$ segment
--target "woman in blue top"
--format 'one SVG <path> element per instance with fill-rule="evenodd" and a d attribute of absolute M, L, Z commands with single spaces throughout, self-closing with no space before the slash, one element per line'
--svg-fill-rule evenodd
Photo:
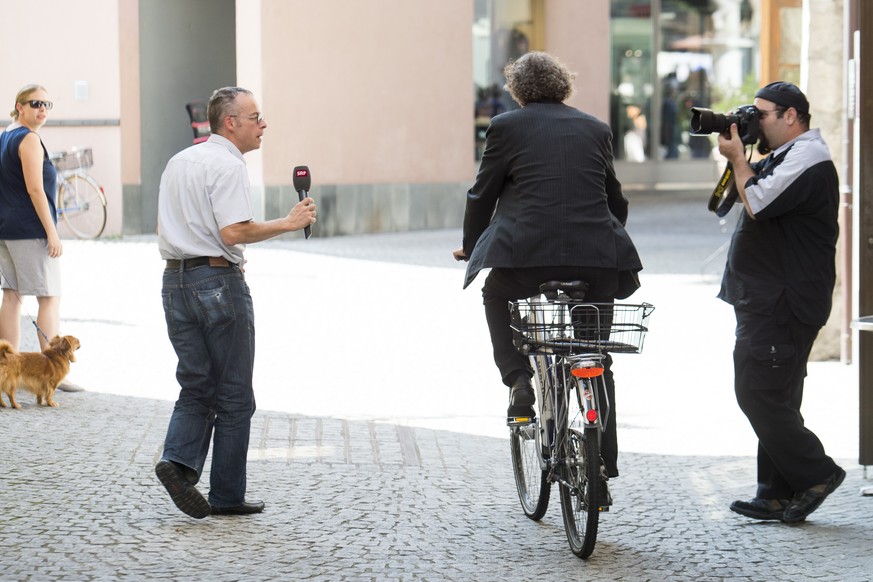
<path fill-rule="evenodd" d="M 28 85 L 21 89 L 16 97 L 15 108 L 11 113 L 14 122 L 0 135 L 0 269 L 2 273 L 2 304 L 0 308 L 0 337 L 7 340 L 18 350 L 21 334 L 20 323 L 21 297 L 27 295 L 36 296 L 38 303 L 37 324 L 48 339 L 59 333 L 59 313 L 61 289 L 59 257 L 62 253 L 62 244 L 56 228 L 57 214 L 56 207 L 57 173 L 37 132 L 45 123 L 52 104 L 45 89 L 38 85 Z M 47 345 L 47 338 L 38 333 L 41 348 Z"/>

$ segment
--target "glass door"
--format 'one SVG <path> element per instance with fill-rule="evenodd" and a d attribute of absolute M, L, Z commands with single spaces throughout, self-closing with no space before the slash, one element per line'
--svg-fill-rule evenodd
<path fill-rule="evenodd" d="M 613 0 L 611 21 L 613 69 L 611 120 L 617 159 L 635 162 L 650 160 L 711 159 L 716 136 L 689 136 L 690 107 L 703 107 L 726 113 L 735 106 L 750 102 L 757 86 L 757 61 L 759 0 Z"/>
<path fill-rule="evenodd" d="M 532 50 L 539 50 L 534 15 L 534 0 L 474 0 L 473 38 L 473 79 L 476 146 L 476 158 L 480 159 L 484 143 L 485 132 L 493 116 L 518 107 L 503 88 L 505 81 L 503 70 L 506 64 Z"/>

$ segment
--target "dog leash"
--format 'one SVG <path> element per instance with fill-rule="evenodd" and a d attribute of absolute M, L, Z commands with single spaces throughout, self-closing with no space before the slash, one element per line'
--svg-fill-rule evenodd
<path fill-rule="evenodd" d="M 35 320 L 31 317 L 30 318 L 29 313 L 28 316 L 31 320 L 31 322 L 39 335 L 45 340 L 46 344 L 50 343 L 50 339 L 45 333 L 37 324 Z"/>

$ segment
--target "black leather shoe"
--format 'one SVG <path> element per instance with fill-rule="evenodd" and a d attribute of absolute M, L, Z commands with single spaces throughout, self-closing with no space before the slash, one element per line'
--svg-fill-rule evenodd
<path fill-rule="evenodd" d="M 212 512 L 207 500 L 185 476 L 183 468 L 176 463 L 162 458 L 156 465 L 155 472 L 158 478 L 167 490 L 174 504 L 184 513 L 197 519 L 205 518 Z"/>
<path fill-rule="evenodd" d="M 785 510 L 783 520 L 787 523 L 794 523 L 802 521 L 820 506 L 827 496 L 837 489 L 846 477 L 846 473 L 842 468 L 838 467 L 836 472 L 823 484 L 818 485 L 801 492 L 796 493 L 791 502 Z"/>
<path fill-rule="evenodd" d="M 526 416 L 533 417 L 535 413 L 533 406 L 535 402 L 535 395 L 531 383 L 530 378 L 524 375 L 520 375 L 514 382 L 510 390 L 510 401 L 507 413 L 507 417 L 517 417 Z"/>
<path fill-rule="evenodd" d="M 764 499 L 756 497 L 748 501 L 735 501 L 730 505 L 730 509 L 739 514 L 753 519 L 762 520 L 774 520 L 779 521 L 783 520 L 783 515 L 786 508 L 789 504 L 789 500 L 785 499 Z"/>
<path fill-rule="evenodd" d="M 257 500 L 259 501 L 247 502 L 237 506 L 222 508 L 212 507 L 212 515 L 246 515 L 260 513 L 265 509 L 265 502 Z"/>

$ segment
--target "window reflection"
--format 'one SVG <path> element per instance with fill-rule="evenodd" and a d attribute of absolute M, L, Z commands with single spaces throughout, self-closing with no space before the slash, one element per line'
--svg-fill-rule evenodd
<path fill-rule="evenodd" d="M 743 100 L 750 84 L 754 86 L 756 74 L 757 24 L 759 0 L 613 0 L 611 4 L 613 48 L 612 124 L 617 158 L 637 162 L 653 159 L 702 159 L 711 157 L 715 138 L 689 135 L 690 107 L 729 108 Z"/>
<path fill-rule="evenodd" d="M 651 2 L 625 0 L 612 2 L 611 34 L 612 38 L 613 87 L 611 97 L 611 123 L 613 130 L 614 153 L 616 158 L 641 163 L 650 156 L 649 124 L 651 101 L 653 96 L 652 71 L 652 33 Z"/>
<path fill-rule="evenodd" d="M 534 49 L 531 42 L 533 31 L 531 0 L 475 0 L 473 28 L 474 111 L 476 144 L 476 160 L 480 159 L 484 146 L 485 132 L 493 116 L 518 107 L 503 88 L 505 81 L 502 71 L 507 63 Z"/>

